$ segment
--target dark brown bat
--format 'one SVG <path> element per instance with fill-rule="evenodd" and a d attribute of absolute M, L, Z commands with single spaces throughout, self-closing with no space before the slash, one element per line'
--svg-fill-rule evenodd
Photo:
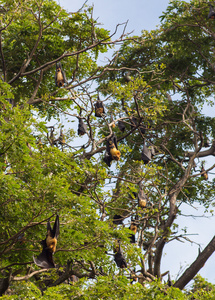
<path fill-rule="evenodd" d="M 98 96 L 98 99 L 96 103 L 95 104 L 95 116 L 98 117 L 102 117 L 102 114 L 106 113 L 105 112 L 104 107 L 102 101 L 101 102 Z"/>
<path fill-rule="evenodd" d="M 55 81 L 55 83 L 57 87 L 61 87 L 64 86 L 65 82 L 66 84 L 67 82 L 66 78 L 65 73 L 62 69 L 62 67 L 61 62 L 57 62 L 56 65 Z"/>
<path fill-rule="evenodd" d="M 118 127 L 120 131 L 124 132 L 125 130 L 125 126 L 123 122 L 124 121 L 119 120 L 121 121 L 118 121 Z"/>
<path fill-rule="evenodd" d="M 118 214 L 114 215 L 113 220 L 113 224 L 118 225 L 123 224 L 123 222 L 124 218 L 120 215 L 116 215 Z"/>
<path fill-rule="evenodd" d="M 79 119 L 78 130 L 78 135 L 83 135 L 87 133 L 87 128 L 86 123 L 85 125 L 83 121 L 80 117 Z"/>
<path fill-rule="evenodd" d="M 214 7 L 210 4 L 209 3 L 210 7 L 209 14 L 208 15 L 208 19 L 215 19 L 215 14 Z"/>
<path fill-rule="evenodd" d="M 116 251 L 114 255 L 114 261 L 115 261 L 117 266 L 120 268 L 127 268 L 127 263 L 125 258 L 123 254 L 122 253 L 120 245 L 120 243 L 116 249 L 115 249 Z"/>
<path fill-rule="evenodd" d="M 150 149 L 149 149 L 146 147 L 145 142 L 144 143 L 141 155 L 141 160 L 145 163 L 143 164 L 147 164 L 151 159 L 151 157 L 152 153 L 151 153 Z"/>
<path fill-rule="evenodd" d="M 53 229 L 52 229 L 49 220 L 47 223 L 47 232 L 46 239 L 42 240 L 41 243 L 41 244 L 43 248 L 42 253 L 36 258 L 33 256 L 34 263 L 38 266 L 42 268 L 55 268 L 55 264 L 53 260 L 53 254 L 55 253 L 56 249 L 57 241 L 59 234 L 59 217 L 57 214 L 55 221 Z"/>

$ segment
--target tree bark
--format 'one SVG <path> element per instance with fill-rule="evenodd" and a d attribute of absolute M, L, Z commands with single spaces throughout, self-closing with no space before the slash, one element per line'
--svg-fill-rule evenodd
<path fill-rule="evenodd" d="M 206 247 L 198 256 L 194 262 L 190 265 L 182 275 L 175 283 L 173 286 L 182 290 L 194 277 L 203 266 L 208 259 L 213 253 L 215 250 L 215 235 L 210 242 Z"/>

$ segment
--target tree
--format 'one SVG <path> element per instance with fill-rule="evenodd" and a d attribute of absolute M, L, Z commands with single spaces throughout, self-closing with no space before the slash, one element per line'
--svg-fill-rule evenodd
<path fill-rule="evenodd" d="M 10 294 L 13 300 L 17 292 L 24 297 L 39 297 L 48 298 L 55 293 L 55 299 L 101 299 L 125 299 L 139 297 L 149 299 L 156 293 L 157 299 L 168 298 L 184 299 L 189 296 L 180 292 L 195 275 L 214 251 L 214 238 L 169 290 L 161 281 L 172 270 L 161 271 L 161 264 L 165 245 L 174 240 L 188 240 L 187 234 L 178 234 L 176 219 L 182 212 L 180 204 L 198 202 L 207 209 L 211 203 L 214 191 L 214 180 L 206 180 L 206 175 L 215 165 L 205 169 L 203 159 L 214 154 L 214 118 L 202 115 L 202 106 L 205 102 L 210 104 L 214 89 L 213 21 L 207 19 L 209 5 L 204 3 L 172 1 L 161 19 L 161 25 L 159 29 L 144 33 L 139 37 L 130 37 L 125 34 L 126 23 L 115 27 L 122 32 L 119 39 L 114 40 L 114 35 L 99 26 L 93 18 L 93 9 L 84 7 L 76 13 L 68 13 L 53 1 L 1 1 L 1 13 L 0 50 L 1 56 L 1 133 L 0 145 L 1 233 L 0 237 L 1 271 L 0 292 Z M 53 225 L 57 212 L 60 218 L 60 234 L 54 259 L 57 267 L 52 269 L 41 269 L 33 263 L 33 255 L 38 256 L 41 251 L 40 242 L 46 235 L 46 224 L 49 219 Z M 98 55 L 119 42 L 123 44 L 105 66 L 97 66 Z M 55 67 L 60 61 L 68 80 L 61 88 L 55 85 Z M 116 136 L 121 157 L 116 163 L 113 159 L 109 168 L 103 159 L 109 162 L 114 132 Z M 73 126 L 62 124 L 62 116 L 87 129 L 79 140 Z M 94 117 L 94 108 L 97 99 L 102 100 L 106 112 L 100 117 Z M 125 257 L 127 268 L 119 270 L 114 261 L 117 253 Z M 139 280 L 138 284 L 130 285 L 132 280 Z M 121 123 L 125 129 L 117 127 Z"/>

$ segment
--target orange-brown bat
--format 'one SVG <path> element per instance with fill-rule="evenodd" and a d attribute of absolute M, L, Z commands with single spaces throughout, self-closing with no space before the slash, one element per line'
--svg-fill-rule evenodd
<path fill-rule="evenodd" d="M 142 184 L 141 184 L 139 189 L 138 196 L 138 203 L 139 207 L 144 208 L 146 207 L 148 199 L 147 198 L 146 194 L 144 193 Z"/>
<path fill-rule="evenodd" d="M 61 87 L 64 86 L 65 82 L 66 84 L 67 82 L 66 78 L 65 73 L 62 69 L 62 66 L 60 62 L 56 63 L 56 68 L 55 79 L 55 83 L 57 87 Z"/>
<path fill-rule="evenodd" d="M 98 96 L 98 99 L 96 103 L 95 104 L 95 116 L 98 117 L 102 117 L 102 114 L 106 113 L 105 112 L 104 107 L 102 101 L 101 102 Z"/>
<path fill-rule="evenodd" d="M 204 180 L 208 180 L 208 174 L 205 169 L 202 163 L 201 174 L 202 172 L 201 177 L 205 178 L 204 179 Z M 202 173 L 203 172 L 205 173 Z"/>
<path fill-rule="evenodd" d="M 111 161 L 114 160 L 118 161 L 120 158 L 121 154 L 119 150 L 118 151 L 117 143 L 117 139 L 115 134 L 114 134 L 108 139 L 107 140 L 106 147 L 106 151 L 105 156 L 103 160 L 105 161 L 108 166 L 110 166 Z"/>
<path fill-rule="evenodd" d="M 57 239 L 59 235 L 59 217 L 57 214 L 56 218 L 53 229 L 52 229 L 49 220 L 47 223 L 47 232 L 46 239 L 42 240 L 41 243 L 41 244 L 43 248 L 42 252 L 37 258 L 33 257 L 34 263 L 38 266 L 42 268 L 55 268 L 55 264 L 53 260 L 53 255 L 55 252 L 56 251 Z"/>

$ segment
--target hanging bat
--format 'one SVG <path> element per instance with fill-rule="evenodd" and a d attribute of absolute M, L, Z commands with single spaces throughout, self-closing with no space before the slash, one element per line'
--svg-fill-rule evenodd
<path fill-rule="evenodd" d="M 118 214 L 114 215 L 113 220 L 113 224 L 118 225 L 122 224 L 123 226 L 123 222 L 124 218 L 120 215 L 116 215 Z"/>
<path fill-rule="evenodd" d="M 142 185 L 141 184 L 139 189 L 138 196 L 138 203 L 139 207 L 144 208 L 146 207 L 148 200 L 146 194 L 144 193 Z"/>
<path fill-rule="evenodd" d="M 102 117 L 102 114 L 106 113 L 105 112 L 104 107 L 102 101 L 101 102 L 98 95 L 98 99 L 96 103 L 95 104 L 95 116 L 98 117 Z"/>
<path fill-rule="evenodd" d="M 47 223 L 47 232 L 46 239 L 42 240 L 41 243 L 41 244 L 43 248 L 42 253 L 36 258 L 33 256 L 34 263 L 38 266 L 42 268 L 55 268 L 55 264 L 53 260 L 53 254 L 55 253 L 56 249 L 57 241 L 59 234 L 59 217 L 57 214 L 55 221 L 53 229 L 52 229 L 49 220 Z"/>
<path fill-rule="evenodd" d="M 117 144 L 117 139 L 115 134 L 114 134 L 108 139 L 107 140 L 106 147 L 106 151 L 104 159 L 103 159 L 105 163 L 109 166 L 110 166 L 111 161 L 114 160 L 118 161 L 120 158 L 121 153 L 120 152 L 118 149 Z"/>
<path fill-rule="evenodd" d="M 65 137 L 63 133 L 62 128 L 60 130 L 60 135 L 58 139 L 59 140 L 59 144 L 63 145 L 64 143 L 65 145 Z"/>
<path fill-rule="evenodd" d="M 209 14 L 208 15 L 208 19 L 215 19 L 215 14 L 214 7 L 210 4 L 209 3 L 210 7 Z"/>
<path fill-rule="evenodd" d="M 108 165 L 109 168 L 111 165 L 111 161 L 113 160 L 110 154 L 106 153 L 108 152 L 106 150 L 104 158 L 103 157 L 103 161 Z"/>
<path fill-rule="evenodd" d="M 208 174 L 205 170 L 203 163 L 202 162 L 201 174 L 202 172 L 201 177 L 205 178 L 204 179 L 204 180 L 208 180 Z M 205 173 L 202 173 L 203 172 Z"/>
<path fill-rule="evenodd" d="M 145 163 L 143 164 L 147 164 L 151 159 L 151 151 L 146 147 L 145 142 L 144 143 L 141 155 L 141 160 Z"/>
<path fill-rule="evenodd" d="M 150 148 L 151 153 L 151 157 L 154 157 L 155 155 L 155 150 L 154 146 L 151 145 Z"/>
<path fill-rule="evenodd" d="M 135 218 L 135 220 L 133 219 L 131 219 L 131 224 L 129 228 L 129 229 L 135 233 L 131 234 L 130 235 L 130 241 L 131 243 L 135 243 L 136 242 L 135 237 L 135 235 L 137 231 L 137 224 L 136 219 L 137 215 Z"/>
<path fill-rule="evenodd" d="M 86 123 L 85 125 L 83 121 L 80 117 L 79 119 L 78 130 L 78 135 L 83 135 L 87 133 L 87 128 Z"/>
<path fill-rule="evenodd" d="M 114 253 L 115 251 L 114 256 L 114 261 L 115 261 L 117 266 L 120 268 L 127 268 L 127 265 L 126 260 L 123 254 L 122 253 L 121 248 L 119 243 L 116 249 L 115 247 L 116 252 L 115 250 Z"/>
<path fill-rule="evenodd" d="M 55 83 L 57 87 L 61 87 L 64 86 L 65 82 L 66 84 L 67 82 L 66 78 L 65 73 L 62 69 L 62 67 L 61 62 L 57 62 L 56 65 L 55 81 Z"/>
<path fill-rule="evenodd" d="M 112 137 L 107 140 L 107 150 L 108 154 L 110 154 L 113 160 L 117 160 L 117 162 L 120 158 L 121 153 L 120 152 L 118 149 L 117 144 L 117 139 L 115 134 L 113 134 Z"/>
<path fill-rule="evenodd" d="M 118 127 L 121 132 L 124 132 L 125 130 L 125 126 L 123 122 L 124 121 L 118 121 Z"/>

